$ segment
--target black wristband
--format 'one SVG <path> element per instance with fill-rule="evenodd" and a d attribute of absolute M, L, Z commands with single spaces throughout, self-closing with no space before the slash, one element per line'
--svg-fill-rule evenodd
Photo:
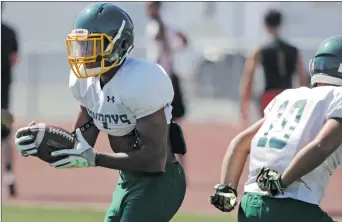
<path fill-rule="evenodd" d="M 80 127 L 79 128 L 82 133 L 86 131 L 94 125 L 94 122 L 92 118 L 91 120 L 90 120 L 84 124 Z M 73 131 L 71 134 L 75 137 L 76 137 L 75 135 L 76 131 Z"/>

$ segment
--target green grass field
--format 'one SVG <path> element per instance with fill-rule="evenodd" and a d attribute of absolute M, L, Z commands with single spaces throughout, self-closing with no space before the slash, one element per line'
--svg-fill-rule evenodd
<path fill-rule="evenodd" d="M 22 222 L 20 221 L 30 222 L 76 222 L 80 221 L 85 222 L 90 222 L 103 221 L 104 212 L 99 211 L 95 211 L 83 209 L 65 209 L 55 208 L 57 209 L 49 208 L 27 207 L 9 206 L 2 206 L 2 221 L 7 222 Z M 234 222 L 237 220 L 232 217 L 227 216 L 229 215 L 215 216 L 203 216 L 197 215 L 180 213 L 171 221 L 175 222 Z"/>

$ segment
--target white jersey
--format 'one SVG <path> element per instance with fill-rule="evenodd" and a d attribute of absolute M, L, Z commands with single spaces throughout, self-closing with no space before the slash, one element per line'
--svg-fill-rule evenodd
<path fill-rule="evenodd" d="M 128 134 L 135 128 L 137 119 L 144 117 L 153 113 L 164 107 L 167 123 L 170 123 L 172 107 L 171 104 L 174 95 L 173 88 L 170 78 L 165 72 L 162 67 L 157 64 L 134 58 L 127 58 L 122 66 L 108 83 L 101 89 L 100 82 L 100 77 L 93 77 L 84 79 L 80 79 L 75 76 L 71 70 L 70 74 L 69 87 L 74 97 L 87 109 L 89 116 L 93 118 L 95 124 L 98 129 L 112 136 L 122 136 Z"/>
<path fill-rule="evenodd" d="M 334 117 L 342 118 L 342 87 L 324 86 L 319 86 L 311 89 L 304 87 L 286 90 L 276 97 L 265 109 L 265 121 L 253 139 L 251 145 L 249 172 L 248 180 L 245 185 L 245 192 L 249 192 L 265 194 L 256 184 L 257 168 L 268 167 L 279 172 L 284 172 L 296 154 L 310 142 L 315 138 L 322 127 L 327 120 Z M 284 192 L 284 195 L 277 195 L 276 198 L 291 198 L 318 205 L 324 196 L 330 176 L 337 167 L 342 164 L 342 148 L 341 146 L 317 168 L 289 186 Z"/>

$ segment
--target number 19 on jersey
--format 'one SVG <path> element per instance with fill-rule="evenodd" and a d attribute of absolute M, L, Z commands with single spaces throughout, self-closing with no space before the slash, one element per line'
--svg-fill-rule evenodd
<path fill-rule="evenodd" d="M 277 111 L 277 114 L 274 120 L 269 124 L 268 128 L 258 140 L 257 146 L 263 148 L 267 147 L 277 149 L 283 149 L 286 145 L 291 135 L 298 125 L 300 121 L 305 107 L 308 101 L 304 100 L 299 100 L 294 103 L 288 110 L 289 100 L 285 100 L 279 107 Z M 276 131 L 276 135 L 272 132 Z"/>

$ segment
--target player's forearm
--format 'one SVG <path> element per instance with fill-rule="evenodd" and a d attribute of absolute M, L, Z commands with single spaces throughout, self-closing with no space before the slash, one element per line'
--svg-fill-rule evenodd
<path fill-rule="evenodd" d="M 127 170 L 147 172 L 159 172 L 165 169 L 166 160 L 166 156 L 162 157 L 158 155 L 147 155 L 142 154 L 139 150 L 134 152 L 126 153 L 97 153 L 95 160 L 96 166 L 100 166 L 106 168 L 118 170 Z"/>
<path fill-rule="evenodd" d="M 76 129 L 81 127 L 85 124 L 91 120 L 91 118 L 88 114 L 86 108 L 80 105 L 79 111 L 75 120 L 73 124 L 73 130 L 77 130 Z"/>
<path fill-rule="evenodd" d="M 282 177 L 282 182 L 285 187 L 291 184 L 296 180 L 300 178 L 313 170 L 320 165 L 341 145 L 342 141 L 341 137 L 342 131 L 342 124 L 340 118 L 332 118 L 327 121 L 322 128 L 314 140 L 303 148 L 294 158 L 283 174 Z"/>
<path fill-rule="evenodd" d="M 73 125 L 73 130 L 75 130 L 78 128 L 84 127 L 85 124 L 90 123 L 88 122 L 92 119 L 91 118 L 88 114 L 86 108 L 82 106 L 80 106 L 80 109 L 76 119 Z M 94 147 L 100 131 L 99 130 L 95 125 L 91 125 L 90 128 L 87 129 L 83 132 L 82 133 L 83 136 L 91 147 Z"/>
<path fill-rule="evenodd" d="M 220 183 L 223 184 L 231 184 L 232 188 L 237 188 L 243 169 L 248 157 L 249 153 L 244 150 L 246 149 L 239 149 L 242 144 L 240 141 L 233 140 L 230 145 L 227 151 L 222 164 L 221 175 L 221 179 Z"/>
<path fill-rule="evenodd" d="M 227 185 L 231 184 L 232 187 L 236 188 L 238 184 L 240 178 L 248 156 L 250 152 L 251 142 L 253 138 L 260 128 L 264 122 L 264 117 L 249 127 L 234 138 L 229 145 L 229 146 L 223 161 L 221 173 L 221 184 L 227 184 Z"/>
<path fill-rule="evenodd" d="M 323 163 L 326 158 L 330 155 L 329 153 L 325 152 L 321 149 L 321 144 L 318 142 L 314 141 L 309 144 L 297 154 L 290 164 L 284 172 L 281 178 L 282 178 L 282 184 L 286 187 L 290 185 L 295 181 L 299 179 L 303 176 L 307 174 Z"/>

